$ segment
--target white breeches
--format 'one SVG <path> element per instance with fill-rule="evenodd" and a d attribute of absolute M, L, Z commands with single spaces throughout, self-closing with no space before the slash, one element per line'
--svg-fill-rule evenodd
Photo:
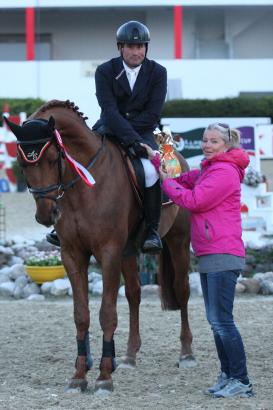
<path fill-rule="evenodd" d="M 140 158 L 141 161 L 144 169 L 145 177 L 145 188 L 148 188 L 152 186 L 156 183 L 159 178 L 159 176 L 155 168 L 149 159 L 144 158 Z"/>

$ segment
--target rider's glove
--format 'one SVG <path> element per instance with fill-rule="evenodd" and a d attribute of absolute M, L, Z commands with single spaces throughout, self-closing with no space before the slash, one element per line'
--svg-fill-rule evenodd
<path fill-rule="evenodd" d="M 128 148 L 128 150 L 132 157 L 137 157 L 148 158 L 148 156 L 147 152 L 145 148 L 141 146 L 139 142 L 133 142 Z"/>

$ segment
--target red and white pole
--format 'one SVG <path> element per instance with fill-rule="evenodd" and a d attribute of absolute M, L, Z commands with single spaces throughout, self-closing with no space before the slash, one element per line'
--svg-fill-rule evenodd
<path fill-rule="evenodd" d="M 35 11 L 34 7 L 27 7 L 25 11 L 25 23 L 26 43 L 26 60 L 31 61 L 35 59 Z"/>
<path fill-rule="evenodd" d="M 183 29 L 183 10 L 182 6 L 174 6 L 173 10 L 174 24 L 174 58 L 177 59 L 182 59 L 183 53 L 182 43 Z"/>

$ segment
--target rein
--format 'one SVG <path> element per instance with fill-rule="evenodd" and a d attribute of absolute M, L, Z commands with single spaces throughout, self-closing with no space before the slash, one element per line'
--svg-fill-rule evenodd
<path fill-rule="evenodd" d="M 87 167 L 85 168 L 80 164 L 77 161 L 73 160 L 67 152 L 62 142 L 60 135 L 57 130 L 55 130 L 56 134 L 55 133 L 56 141 L 54 137 L 50 137 L 33 141 L 17 141 L 17 143 L 19 150 L 26 162 L 34 164 L 38 162 L 45 150 L 50 144 L 51 142 L 55 142 L 56 147 L 58 152 L 58 178 L 59 180 L 57 184 L 50 185 L 44 188 L 33 188 L 28 184 L 28 189 L 30 193 L 34 195 L 38 199 L 49 199 L 56 202 L 63 197 L 64 193 L 69 189 L 73 187 L 78 181 L 83 180 L 90 186 L 90 185 L 86 179 L 84 174 L 88 173 L 87 169 L 88 171 L 96 163 L 104 148 L 105 142 L 105 138 L 103 135 L 101 146 L 90 161 Z M 27 160 L 20 145 L 35 145 L 45 143 L 45 149 L 41 150 L 41 154 L 36 160 L 32 161 Z M 62 158 L 67 160 L 69 164 L 80 174 L 69 182 L 65 184 L 62 179 L 63 170 L 62 163 Z M 49 195 L 46 194 L 57 190 L 57 196 Z M 91 179 L 93 177 L 90 175 Z"/>

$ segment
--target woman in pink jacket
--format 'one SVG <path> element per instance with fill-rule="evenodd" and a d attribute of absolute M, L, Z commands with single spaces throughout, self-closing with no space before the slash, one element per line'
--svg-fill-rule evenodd
<path fill-rule="evenodd" d="M 207 318 L 212 328 L 216 347 L 221 367 L 220 373 L 215 384 L 207 389 L 204 393 L 219 397 L 248 396 L 252 395 L 252 387 L 248 378 L 245 353 L 242 339 L 233 319 L 233 306 L 236 282 L 245 263 L 245 252 L 242 235 L 240 208 L 240 184 L 244 177 L 244 171 L 249 163 L 248 154 L 240 147 L 240 134 L 238 130 L 232 129 L 226 124 L 215 123 L 208 126 L 204 132 L 202 147 L 205 159 L 201 162 L 201 170 L 195 170 L 184 173 L 176 179 L 170 178 L 160 167 L 160 155 L 145 145 L 150 159 L 159 171 L 161 178 L 163 191 L 178 205 L 188 209 L 191 214 L 191 237 L 193 250 L 198 258 L 199 269 Z"/>

